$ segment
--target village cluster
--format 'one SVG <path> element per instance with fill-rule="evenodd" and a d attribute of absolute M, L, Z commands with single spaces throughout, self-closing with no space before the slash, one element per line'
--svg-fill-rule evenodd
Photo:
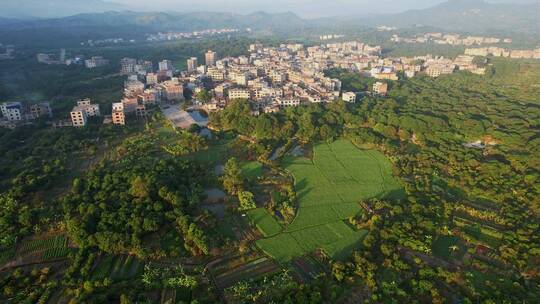
<path fill-rule="evenodd" d="M 202 38 L 207 36 L 211 36 L 231 34 L 238 33 L 240 30 L 233 28 L 222 28 L 220 29 L 209 29 L 197 31 L 187 32 L 163 32 L 165 33 L 160 32 L 156 34 L 152 34 L 147 37 L 146 41 L 169 41 L 186 39 L 195 38 Z"/>
<path fill-rule="evenodd" d="M 219 58 L 216 52 L 209 50 L 204 54 L 204 64 L 200 64 L 197 57 L 188 58 L 186 71 L 178 71 L 170 59 L 159 62 L 156 70 L 152 62 L 133 58 L 120 59 L 120 73 L 126 76 L 123 98 L 112 105 L 111 115 L 104 117 L 103 122 L 124 126 L 127 117 L 146 117 L 149 106 L 159 105 L 162 112 L 177 126 L 186 127 L 198 121 L 179 108 L 167 106 L 184 101 L 186 89 L 195 97 L 193 108 L 210 112 L 222 110 L 231 100 L 244 99 L 251 101 L 254 115 L 276 112 L 286 107 L 312 103 L 326 103 L 341 100 L 352 103 L 367 95 L 385 96 L 388 91 L 388 81 L 394 81 L 404 77 L 415 77 L 419 72 L 434 77 L 460 70 L 466 70 L 476 74 L 484 74 L 486 69 L 475 64 L 475 56 L 510 56 L 515 52 L 493 47 L 470 49 L 453 59 L 429 55 L 410 57 L 382 57 L 382 48 L 356 41 L 332 43 L 306 47 L 301 44 L 282 44 L 278 47 L 268 47 L 261 44 L 249 45 L 249 55 Z M 53 116 L 48 103 L 27 105 L 17 102 L 2 103 L 3 125 L 11 127 L 44 116 Z M 343 92 L 340 80 L 325 76 L 325 71 L 336 68 L 342 69 L 377 79 L 368 92 Z M 56 121 L 52 126 L 61 127 L 69 126 L 82 127 L 86 125 L 89 117 L 101 115 L 98 104 L 93 104 L 88 98 L 77 102 L 71 113 L 71 119 Z M 62 49 L 57 59 L 46 59 L 44 54 L 38 54 L 38 61 L 49 64 L 69 63 Z M 109 63 L 100 57 L 93 57 L 84 61 L 88 69 Z M 539 50 L 534 50 L 533 57 L 539 55 Z"/>
<path fill-rule="evenodd" d="M 508 44 L 512 43 L 512 38 L 504 38 L 504 39 L 492 37 L 475 36 L 471 36 L 463 37 L 459 34 L 445 34 L 438 32 L 432 33 L 426 33 L 418 35 L 412 38 L 405 38 L 395 34 L 392 36 L 391 41 L 395 42 L 404 43 L 431 43 L 445 45 L 458 45 L 471 46 L 475 45 L 496 44 L 503 43 Z"/>

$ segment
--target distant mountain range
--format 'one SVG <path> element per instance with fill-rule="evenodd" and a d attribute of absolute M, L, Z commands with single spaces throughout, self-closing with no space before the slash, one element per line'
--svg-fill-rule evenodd
<path fill-rule="evenodd" d="M 176 30 L 187 31 L 214 28 L 227 27 L 263 29 L 273 27 L 284 27 L 297 28 L 310 24 L 310 21 L 305 20 L 292 13 L 280 13 L 272 14 L 264 12 L 258 12 L 246 15 L 227 13 L 206 12 L 188 13 L 173 13 L 153 12 L 149 13 L 125 11 L 120 12 L 114 11 L 99 13 L 80 14 L 72 16 L 60 18 L 29 20 L 19 20 L 0 18 L 0 24 L 6 25 L 6 29 L 40 29 L 106 27 L 132 26 L 138 29 L 145 29 L 153 31 L 159 31 Z"/>
<path fill-rule="evenodd" d="M 540 2 L 532 3 L 513 4 L 505 3 L 491 3 L 481 0 L 450 0 L 450 1 L 437 5 L 431 8 L 420 10 L 413 10 L 393 15 L 379 16 L 367 19 L 365 23 L 373 25 L 378 24 L 382 24 L 403 27 L 408 27 L 418 25 L 429 26 L 451 30 L 475 32 L 497 31 L 498 30 L 518 32 L 540 33 Z"/>
<path fill-rule="evenodd" d="M 101 1 L 102 0 L 3 0 L 1 6 L 0 16 L 10 18 L 26 19 L 45 18 L 54 18 L 60 16 L 66 16 L 84 13 L 89 13 L 104 12 L 114 10 L 126 10 L 125 6 L 119 4 Z"/>
<path fill-rule="evenodd" d="M 243 28 L 249 27 L 255 30 L 271 30 L 277 32 L 292 32 L 307 28 L 330 29 L 349 28 L 357 26 L 370 26 L 383 25 L 403 27 L 408 27 L 420 25 L 455 31 L 465 31 L 473 33 L 494 32 L 498 31 L 528 33 L 540 33 L 540 3 L 526 4 L 515 4 L 489 3 L 482 0 L 452 0 L 430 8 L 421 10 L 413 10 L 397 14 L 366 17 L 343 17 L 312 19 L 303 19 L 293 13 L 272 13 L 258 12 L 245 15 L 229 13 L 202 12 L 196 13 L 179 13 L 116 11 L 109 11 L 101 13 L 89 13 L 60 18 L 29 20 L 17 20 L 0 18 L 0 31 L 35 30 L 61 30 L 75 35 L 79 31 L 89 34 L 98 29 L 102 32 L 109 30 L 127 29 L 150 32 L 172 30 L 177 31 L 187 31 L 214 28 L 228 27 Z M 86 0 L 87 6 L 100 5 L 101 0 Z M 44 1 L 63 1 L 68 2 L 72 0 L 40 0 Z M 79 0 L 73 0 L 79 4 Z"/>

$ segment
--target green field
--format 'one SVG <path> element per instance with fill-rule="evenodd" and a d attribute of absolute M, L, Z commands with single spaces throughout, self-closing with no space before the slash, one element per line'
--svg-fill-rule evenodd
<path fill-rule="evenodd" d="M 92 279 L 99 280 L 103 279 L 108 277 L 113 280 L 118 281 L 126 280 L 140 274 L 143 270 L 144 264 L 132 256 L 112 256 L 108 255 L 98 262 L 97 266 L 94 270 L 92 274 Z"/>
<path fill-rule="evenodd" d="M 282 227 L 277 221 L 266 209 L 262 208 L 259 208 L 248 211 L 247 214 L 250 220 L 261 232 L 265 237 L 276 235 L 282 231 Z"/>
<path fill-rule="evenodd" d="M 256 179 L 262 176 L 263 174 L 263 168 L 261 163 L 257 161 L 252 161 L 246 163 L 242 165 L 241 169 L 244 177 L 249 180 L 251 181 Z"/>
<path fill-rule="evenodd" d="M 262 250 L 279 261 L 284 262 L 321 248 L 330 256 L 337 259 L 344 257 L 351 251 L 356 248 L 365 235 L 367 231 L 355 231 L 343 221 L 348 218 L 362 212 L 359 201 L 371 198 L 399 198 L 403 196 L 403 189 L 392 175 L 392 165 L 384 155 L 374 150 L 360 150 L 348 141 L 340 140 L 330 144 L 323 143 L 315 146 L 313 153 L 313 160 L 302 157 L 289 157 L 284 160 L 285 167 L 294 177 L 299 206 L 296 217 L 292 223 L 285 228 L 284 232 L 273 237 L 260 240 L 256 243 Z"/>
<path fill-rule="evenodd" d="M 46 238 L 42 238 L 30 240 L 26 240 L 21 243 L 18 250 L 18 254 L 21 255 L 31 254 L 37 252 L 46 251 L 50 251 L 47 253 L 47 257 L 59 257 L 64 254 L 58 253 L 53 252 L 55 248 L 67 248 L 68 242 L 67 238 L 63 235 L 59 235 L 52 237 Z"/>
<path fill-rule="evenodd" d="M 192 160 L 200 163 L 214 166 L 220 164 L 224 164 L 230 156 L 230 152 L 231 146 L 232 141 L 228 139 L 222 139 L 218 141 L 214 141 L 209 144 L 208 149 L 202 150 L 191 154 L 187 157 Z"/>

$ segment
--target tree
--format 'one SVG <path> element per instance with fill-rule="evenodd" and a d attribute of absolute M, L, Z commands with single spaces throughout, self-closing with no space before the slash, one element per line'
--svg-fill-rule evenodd
<path fill-rule="evenodd" d="M 239 193 L 238 191 L 239 207 L 238 209 L 241 211 L 244 211 L 256 208 L 256 202 L 255 202 L 253 193 L 252 193 L 248 191 L 240 191 Z"/>
<path fill-rule="evenodd" d="M 227 192 L 232 195 L 235 195 L 237 192 L 242 190 L 244 181 L 237 159 L 233 157 L 228 160 L 224 168 L 224 173 L 221 179 L 224 187 Z"/>
<path fill-rule="evenodd" d="M 147 183 L 142 177 L 138 176 L 131 182 L 130 194 L 138 198 L 147 198 L 149 195 L 149 188 Z"/>
<path fill-rule="evenodd" d="M 197 93 L 196 96 L 196 100 L 200 101 L 201 102 L 206 103 L 212 100 L 212 95 L 208 90 L 204 89 Z"/>

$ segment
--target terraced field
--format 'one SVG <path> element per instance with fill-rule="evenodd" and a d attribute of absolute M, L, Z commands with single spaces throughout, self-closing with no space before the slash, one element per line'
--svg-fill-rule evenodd
<path fill-rule="evenodd" d="M 330 144 L 323 143 L 314 147 L 313 160 L 302 157 L 289 157 L 284 160 L 285 168 L 294 175 L 299 207 L 296 217 L 292 223 L 286 227 L 283 232 L 274 236 L 257 241 L 257 245 L 266 253 L 279 261 L 284 262 L 318 249 L 321 249 L 334 258 L 338 259 L 345 256 L 357 246 L 365 235 L 367 231 L 355 231 L 343 221 L 348 218 L 362 212 L 359 201 L 371 198 L 380 198 L 384 197 L 399 198 L 404 194 L 400 185 L 392 175 L 392 165 L 384 155 L 374 150 L 360 150 L 348 141 L 340 140 Z"/>

